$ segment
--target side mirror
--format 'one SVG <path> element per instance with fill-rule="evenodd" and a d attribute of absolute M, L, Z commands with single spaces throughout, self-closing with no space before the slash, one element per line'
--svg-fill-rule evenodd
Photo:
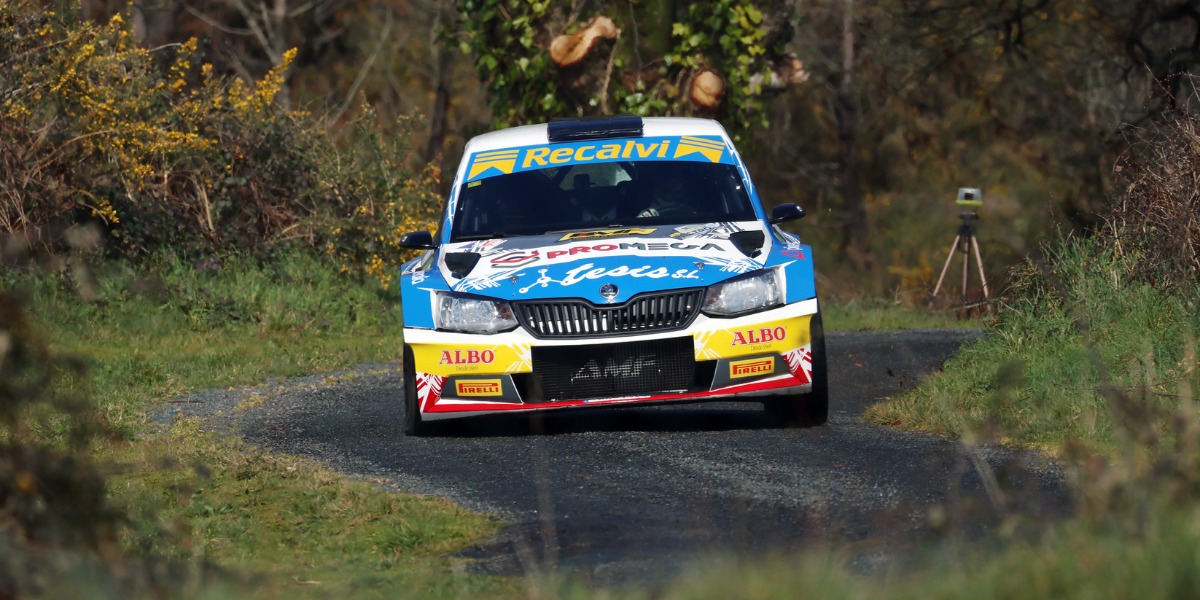
<path fill-rule="evenodd" d="M 417 231 L 404 234 L 401 238 L 399 245 L 404 248 L 415 249 L 435 249 L 437 245 L 428 231 Z"/>
<path fill-rule="evenodd" d="M 773 208 L 771 217 L 768 222 L 772 225 L 803 218 L 806 214 L 803 208 L 792 202 L 787 204 L 778 205 Z"/>

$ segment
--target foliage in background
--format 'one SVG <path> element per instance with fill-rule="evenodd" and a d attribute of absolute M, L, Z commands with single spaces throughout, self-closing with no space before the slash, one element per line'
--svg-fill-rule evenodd
<path fill-rule="evenodd" d="M 961 436 L 989 429 L 1012 441 L 1060 449 L 1071 443 L 1111 450 L 1131 428 L 1149 427 L 1171 436 L 1176 410 L 1188 410 L 1200 371 L 1196 351 L 1200 320 L 1200 281 L 1196 270 L 1195 183 L 1200 177 L 1195 115 L 1183 113 L 1148 131 L 1136 160 L 1127 161 L 1126 183 L 1113 203 L 1121 207 L 1106 227 L 1090 238 L 1068 237 L 1048 244 L 1041 260 L 1030 259 L 1014 272 L 1013 299 L 1001 310 L 989 336 L 961 351 L 929 384 L 916 391 L 869 409 L 868 416 L 882 423 Z"/>
<path fill-rule="evenodd" d="M 1183 1 L 1055 0 L 1033 3 L 1005 0 L 890 0 L 882 2 L 807 2 L 792 50 L 805 59 L 815 84 L 791 90 L 768 108 L 773 129 L 755 132 L 753 152 L 744 152 L 762 196 L 769 202 L 799 202 L 811 215 L 796 227 L 814 243 L 838 292 L 846 296 L 932 288 L 957 227 L 953 197 L 957 187 L 983 187 L 986 201 L 979 230 L 986 270 L 996 290 L 1004 290 L 1004 271 L 1023 260 L 1057 226 L 1079 231 L 1102 226 L 1118 156 L 1128 145 L 1122 129 L 1131 123 L 1142 127 L 1159 119 L 1162 106 L 1197 102 L 1186 74 L 1197 69 L 1197 55 L 1175 50 L 1187 46 L 1198 31 Z M 866 201 L 874 273 L 865 273 L 842 262 L 837 239 L 852 216 L 844 205 L 836 90 L 843 73 L 844 46 L 843 11 L 853 5 L 854 88 L 851 95 L 859 115 L 856 135 L 861 176 L 857 186 Z"/>
<path fill-rule="evenodd" d="M 567 7 L 549 2 L 518 0 L 466 0 L 460 4 L 462 47 L 474 57 L 493 109 L 493 121 L 500 127 L 547 121 L 569 116 L 626 112 L 647 116 L 691 115 L 716 116 L 736 135 L 768 124 L 762 111 L 771 60 L 781 57 L 791 36 L 786 14 L 765 18 L 762 3 L 745 0 L 722 0 L 691 5 L 684 11 L 672 11 L 670 3 L 650 2 L 635 9 L 618 3 L 590 2 Z M 560 67 L 551 60 L 547 47 L 556 35 L 573 33 L 594 15 L 609 16 L 622 31 L 610 46 L 598 45 L 586 60 L 597 62 L 601 77 L 580 76 L 581 66 Z M 706 67 L 714 70 L 726 80 L 725 97 L 716 112 L 701 110 L 688 99 L 687 85 L 691 77 Z M 671 43 L 655 47 L 639 43 L 639 38 L 669 38 Z"/>
<path fill-rule="evenodd" d="M 463 51 L 471 54 L 488 91 L 488 99 L 492 107 L 494 121 L 497 125 L 539 122 L 538 115 L 570 115 L 565 99 L 559 96 L 554 71 L 555 66 L 545 48 L 548 40 L 540 30 L 551 11 L 551 1 L 465 0 L 458 6 L 465 38 L 461 43 Z"/>
<path fill-rule="evenodd" d="M 313 168 L 287 149 L 307 145 L 296 139 L 302 131 L 272 104 L 287 65 L 270 73 L 255 86 L 211 78 L 211 67 L 198 65 L 199 73 L 192 73 L 196 40 L 185 42 L 169 57 L 156 55 L 132 42 L 130 29 L 119 14 L 106 24 L 74 23 L 19 2 L 6 4 L 0 11 L 3 29 L 8 35 L 1 60 L 6 64 L 0 85 L 4 92 L 3 201 L 0 223 L 4 231 L 50 237 L 87 215 L 107 224 L 126 252 L 137 253 L 168 245 L 181 249 L 207 244 L 246 247 L 275 236 L 299 220 L 297 196 L 302 195 Z M 155 62 L 173 61 L 165 74 Z"/>
<path fill-rule="evenodd" d="M 763 82 L 771 77 L 769 62 L 785 55 L 785 48 L 794 33 L 788 25 L 791 14 L 772 15 L 777 25 L 769 28 L 760 3 L 737 0 L 718 0 L 711 2 L 689 4 L 687 11 L 687 21 L 672 24 L 673 49 L 664 59 L 664 66 L 658 72 L 666 80 L 680 81 L 706 67 L 714 69 L 726 79 L 725 94 L 718 115 L 739 141 L 752 129 L 771 127 L 765 110 L 768 92 Z M 636 114 L 650 114 L 653 107 L 642 105 L 656 95 L 669 97 L 680 91 L 659 86 L 649 94 L 618 89 L 619 105 L 629 105 Z M 673 106 L 672 114 L 690 114 L 681 97 Z"/>
<path fill-rule="evenodd" d="M 416 174 L 404 168 L 409 153 L 407 133 L 411 126 L 406 119 L 394 128 L 394 133 L 384 133 L 376 124 L 374 111 L 366 105 L 355 121 L 338 161 L 324 164 L 322 168 L 329 180 L 343 183 L 333 191 L 338 197 L 351 199 L 346 215 L 329 218 L 321 228 L 325 235 L 324 252 L 338 261 L 342 272 L 363 273 L 375 279 L 384 290 L 390 288 L 398 276 L 400 264 L 417 254 L 398 245 L 404 233 L 422 230 L 434 232 L 441 218 L 442 199 L 437 192 L 442 186 L 439 166 L 432 163 Z"/>
<path fill-rule="evenodd" d="M 1120 200 L 1114 203 L 1104 231 L 1117 251 L 1137 262 L 1131 275 L 1139 280 L 1170 289 L 1181 287 L 1183 291 L 1200 280 L 1200 168 L 1200 112 L 1172 111 L 1165 115 L 1163 124 L 1135 131 L 1131 149 L 1120 167 Z"/>
<path fill-rule="evenodd" d="M 403 258 L 394 243 L 394 229 L 428 224 L 439 203 L 432 191 L 437 173 L 415 179 L 405 166 L 403 146 L 384 137 L 368 110 L 359 120 L 348 150 L 341 147 L 330 132 L 303 113 L 285 110 L 274 102 L 296 52 L 284 53 L 284 61 L 253 85 L 215 75 L 192 39 L 171 50 L 148 50 L 132 42 L 130 28 L 119 14 L 106 23 L 76 22 L 41 10 L 39 4 L 24 0 L 0 5 L 0 95 L 5 118 L 0 121 L 0 232 L 19 234 L 44 247 L 60 248 L 66 231 L 75 223 L 101 222 L 116 243 L 110 246 L 126 256 L 147 256 L 167 248 L 190 257 L 236 249 L 262 254 L 287 245 L 324 246 L 341 259 L 345 270 L 375 275 L 385 286 Z M 349 225 L 362 236 L 344 235 Z"/>

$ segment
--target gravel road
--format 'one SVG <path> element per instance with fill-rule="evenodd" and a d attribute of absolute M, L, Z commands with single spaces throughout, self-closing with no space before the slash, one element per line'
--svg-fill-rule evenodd
<path fill-rule="evenodd" d="M 960 534 L 983 537 L 1008 515 L 1021 515 L 1037 522 L 1064 513 L 1069 502 L 1059 468 L 1034 453 L 992 449 L 967 451 L 961 444 L 933 436 L 894 431 L 862 421 L 859 414 L 871 404 L 911 386 L 940 366 L 972 332 L 932 330 L 830 335 L 831 416 L 828 425 L 806 429 L 781 428 L 765 416 L 759 403 L 713 403 L 553 413 L 531 419 L 509 416 L 464 421 L 440 438 L 407 438 L 402 435 L 401 374 L 397 365 L 370 365 L 337 374 L 287 380 L 253 388 L 206 391 L 172 403 L 171 415 L 197 415 L 241 433 L 248 441 L 271 450 L 318 458 L 342 472 L 382 480 L 396 489 L 448 497 L 472 509 L 490 512 L 508 524 L 496 539 L 464 552 L 473 570 L 501 574 L 519 574 L 553 567 L 604 585 L 664 583 L 697 558 L 734 553 L 745 556 L 802 549 L 818 543 L 851 544 L 855 564 L 866 571 L 891 567 L 914 549 L 938 538 L 946 521 Z"/>

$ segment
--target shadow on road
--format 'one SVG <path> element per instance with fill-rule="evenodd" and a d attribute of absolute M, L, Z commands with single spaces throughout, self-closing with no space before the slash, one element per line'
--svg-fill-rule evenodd
<path fill-rule="evenodd" d="M 435 436 L 456 438 L 487 438 L 533 436 L 550 436 L 594 432 L 631 432 L 652 433 L 753 431 L 791 428 L 765 414 L 761 402 L 746 402 L 734 407 L 711 403 L 700 404 L 670 405 L 670 410 L 663 410 L 663 406 L 619 408 L 573 409 L 569 411 L 499 415 L 435 422 Z"/>

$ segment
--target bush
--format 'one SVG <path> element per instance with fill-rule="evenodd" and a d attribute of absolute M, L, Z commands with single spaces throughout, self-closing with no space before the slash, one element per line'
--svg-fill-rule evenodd
<path fill-rule="evenodd" d="M 1133 274 L 1146 281 L 1169 286 L 1194 284 L 1200 274 L 1200 115 L 1180 110 L 1166 115 L 1164 121 L 1134 134 L 1131 150 L 1119 166 L 1123 188 L 1115 202 L 1105 233 L 1118 250 L 1132 257 L 1137 264 Z"/>
<path fill-rule="evenodd" d="M 137 46 L 120 14 L 107 23 L 76 22 L 49 12 L 32 0 L 16 0 L 0 6 L 0 184 L 0 232 L 21 235 L 47 250 L 61 250 L 66 230 L 83 221 L 98 221 L 108 230 L 116 253 L 139 258 L 166 249 L 191 257 L 237 249 L 260 254 L 293 243 L 326 250 L 342 259 L 344 270 L 379 276 L 384 285 L 402 258 L 395 229 L 428 227 L 437 214 L 436 171 L 417 179 L 405 166 L 408 148 L 382 136 L 370 110 L 364 112 L 344 149 L 318 118 L 277 106 L 273 100 L 285 82 L 294 50 L 257 83 L 216 76 L 192 39 L 173 48 L 151 50 Z"/>

